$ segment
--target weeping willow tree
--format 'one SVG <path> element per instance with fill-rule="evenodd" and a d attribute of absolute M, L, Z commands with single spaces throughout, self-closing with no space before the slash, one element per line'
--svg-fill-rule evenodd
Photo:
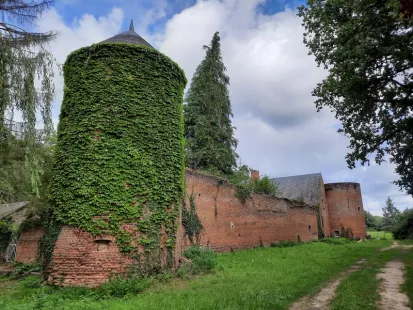
<path fill-rule="evenodd" d="M 53 129 L 51 114 L 51 105 L 54 94 L 53 74 L 54 58 L 46 49 L 46 44 L 55 38 L 56 32 L 37 33 L 26 30 L 33 28 L 37 19 L 53 2 L 48 0 L 0 0 L 0 164 L 0 178 L 5 182 L 12 180 L 16 173 L 15 164 L 11 164 L 16 150 L 24 150 L 24 172 L 20 166 L 21 174 L 25 174 L 30 184 L 32 194 L 39 195 L 40 178 L 42 171 L 38 151 L 39 142 L 36 127 L 37 123 L 43 124 L 44 136 L 49 136 Z M 14 118 L 15 114 L 21 116 L 21 135 L 16 135 Z M 7 197 L 5 184 L 0 184 L 0 197 Z"/>

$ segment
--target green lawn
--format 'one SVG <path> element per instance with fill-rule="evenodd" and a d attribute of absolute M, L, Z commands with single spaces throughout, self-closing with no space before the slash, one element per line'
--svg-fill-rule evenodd
<path fill-rule="evenodd" d="M 287 248 L 260 248 L 218 255 L 218 266 L 213 274 L 204 275 L 188 280 L 174 279 L 166 283 L 157 283 L 142 293 L 121 298 L 96 299 L 90 296 L 89 290 L 69 288 L 59 289 L 42 286 L 37 288 L 37 278 L 32 277 L 23 281 L 16 281 L 4 280 L 0 281 L 0 309 L 18 310 L 31 309 L 86 309 L 90 310 L 99 309 L 203 309 L 286 309 L 296 300 L 305 295 L 314 293 L 318 290 L 329 280 L 362 258 L 372 259 L 377 256 L 377 250 L 382 247 L 390 245 L 390 241 L 384 240 L 375 240 L 362 243 L 355 242 L 339 245 L 318 242 Z"/>
<path fill-rule="evenodd" d="M 393 236 L 392 233 L 388 232 L 380 231 L 371 231 L 367 232 L 372 238 L 378 238 L 382 239 L 393 240 Z"/>

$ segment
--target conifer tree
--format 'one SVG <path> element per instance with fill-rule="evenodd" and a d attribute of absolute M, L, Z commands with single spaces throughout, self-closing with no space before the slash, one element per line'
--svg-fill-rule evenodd
<path fill-rule="evenodd" d="M 389 196 L 386 201 L 386 205 L 383 209 L 382 207 L 383 215 L 383 229 L 386 231 L 391 231 L 395 224 L 396 224 L 398 215 L 400 215 L 400 211 L 395 207 L 393 202 L 391 198 Z"/>
<path fill-rule="evenodd" d="M 191 168 L 196 169 L 202 169 L 226 174 L 230 174 L 236 165 L 236 160 L 238 156 L 235 151 L 238 142 L 234 137 L 234 129 L 231 122 L 232 112 L 228 89 L 229 82 L 229 78 L 225 73 L 226 69 L 223 62 L 221 54 L 219 33 L 216 32 L 209 46 L 204 46 L 206 53 L 205 57 L 198 67 L 192 79 L 190 87 L 185 100 L 186 104 L 184 108 L 186 151 L 186 165 Z"/>

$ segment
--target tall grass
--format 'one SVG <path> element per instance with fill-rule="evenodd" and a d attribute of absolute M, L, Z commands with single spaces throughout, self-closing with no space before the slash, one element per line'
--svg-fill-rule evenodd
<path fill-rule="evenodd" d="M 211 271 L 216 265 L 216 255 L 210 248 L 197 245 L 194 245 L 185 250 L 183 254 L 184 257 L 190 260 L 190 263 L 184 263 L 178 271 L 179 276 L 193 275 L 205 272 Z"/>

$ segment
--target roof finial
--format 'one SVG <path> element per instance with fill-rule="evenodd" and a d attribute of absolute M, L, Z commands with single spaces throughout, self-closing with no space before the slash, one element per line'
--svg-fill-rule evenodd
<path fill-rule="evenodd" d="M 134 26 L 132 18 L 131 20 L 129 30 L 130 31 L 134 32 Z"/>

